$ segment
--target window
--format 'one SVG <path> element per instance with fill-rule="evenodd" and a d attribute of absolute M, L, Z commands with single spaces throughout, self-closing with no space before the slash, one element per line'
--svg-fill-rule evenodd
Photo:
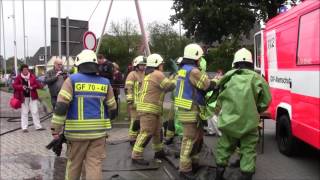
<path fill-rule="evenodd" d="M 39 61 L 44 61 L 44 56 L 42 55 L 39 56 Z"/>
<path fill-rule="evenodd" d="M 320 39 L 319 31 L 320 27 L 320 8 L 309 13 L 304 15 L 300 18 L 298 43 L 297 62 L 298 65 L 305 65 L 320 64 L 320 56 L 319 52 L 320 46 L 319 47 Z"/>
<path fill-rule="evenodd" d="M 254 62 L 255 68 L 260 68 L 261 66 L 261 57 L 262 59 L 261 54 L 261 33 L 259 33 L 255 35 L 254 40 Z"/>

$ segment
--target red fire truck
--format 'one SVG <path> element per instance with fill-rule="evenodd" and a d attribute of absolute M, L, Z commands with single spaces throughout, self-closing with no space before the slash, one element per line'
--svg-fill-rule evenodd
<path fill-rule="evenodd" d="M 264 29 L 254 35 L 254 48 L 255 69 L 260 71 L 270 85 L 272 96 L 272 102 L 268 110 L 272 119 L 276 120 L 276 136 L 278 147 L 281 153 L 288 155 L 294 155 L 298 149 L 298 145 L 302 141 L 320 150 L 320 77 L 320 29 L 320 1 L 316 0 L 307 0 L 286 12 L 278 15 L 267 22 Z"/>

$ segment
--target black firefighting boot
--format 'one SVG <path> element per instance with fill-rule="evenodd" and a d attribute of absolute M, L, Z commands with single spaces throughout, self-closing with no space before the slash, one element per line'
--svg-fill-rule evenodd
<path fill-rule="evenodd" d="M 241 176 L 240 176 L 239 180 L 252 180 L 252 177 L 254 173 L 248 172 L 241 172 Z"/>
<path fill-rule="evenodd" d="M 200 167 L 199 163 L 192 163 L 192 170 L 195 174 L 200 168 Z"/>
<path fill-rule="evenodd" d="M 216 169 L 216 179 L 214 180 L 225 180 L 223 177 L 223 175 L 225 171 L 225 167 L 221 166 L 218 165 Z"/>
<path fill-rule="evenodd" d="M 146 166 L 150 165 L 148 164 L 150 163 L 146 160 L 142 159 L 132 159 L 132 163 L 135 164 Z"/>
<path fill-rule="evenodd" d="M 174 140 L 173 136 L 172 138 L 165 139 L 164 142 L 165 145 L 169 145 L 173 143 L 173 138 Z"/>
<path fill-rule="evenodd" d="M 164 150 L 160 150 L 160 151 L 155 152 L 154 157 L 154 159 L 165 159 L 166 158 L 166 154 L 165 154 Z"/>
<path fill-rule="evenodd" d="M 180 172 L 180 179 L 183 180 L 196 180 L 196 175 L 191 171 L 187 172 Z"/>

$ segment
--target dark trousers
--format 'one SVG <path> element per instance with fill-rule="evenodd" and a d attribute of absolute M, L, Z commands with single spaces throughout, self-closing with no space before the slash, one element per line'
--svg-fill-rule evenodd
<path fill-rule="evenodd" d="M 54 111 L 57 100 L 57 96 L 51 96 L 51 98 L 52 110 Z"/>

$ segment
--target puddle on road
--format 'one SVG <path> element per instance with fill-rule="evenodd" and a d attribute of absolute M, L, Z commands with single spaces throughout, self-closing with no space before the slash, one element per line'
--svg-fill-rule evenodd
<path fill-rule="evenodd" d="M 6 158 L 7 160 L 2 159 L 2 163 L 11 163 L 9 162 L 14 163 L 24 164 L 26 168 L 31 170 L 32 171 L 36 171 L 38 172 L 36 176 L 34 177 L 26 177 L 22 179 L 32 180 L 36 180 L 49 179 L 57 180 L 64 179 L 65 173 L 66 162 L 66 158 L 60 157 L 46 156 L 41 156 L 28 153 L 20 153 L 11 158 Z"/>

